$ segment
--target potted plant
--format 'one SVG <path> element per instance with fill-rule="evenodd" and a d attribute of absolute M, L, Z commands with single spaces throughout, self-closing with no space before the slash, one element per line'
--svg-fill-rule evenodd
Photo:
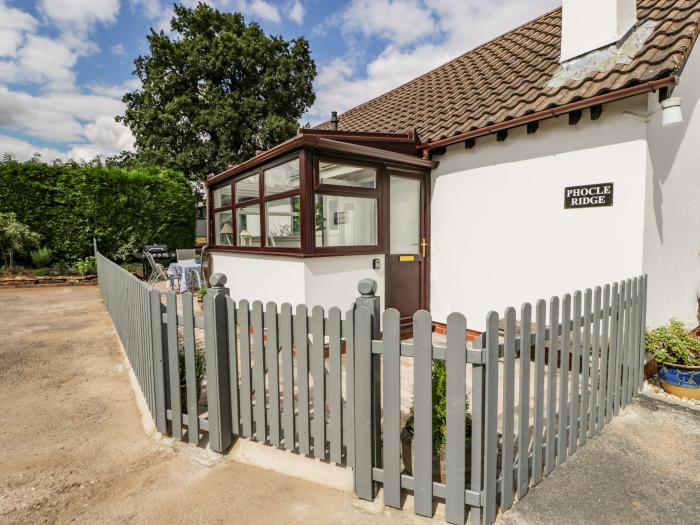
<path fill-rule="evenodd" d="M 205 287 L 201 288 L 199 288 L 195 293 L 196 298 L 199 303 L 202 303 L 205 295 L 207 294 L 207 290 L 209 290 Z"/>
<path fill-rule="evenodd" d="M 700 339 L 687 331 L 683 323 L 673 318 L 669 324 L 646 333 L 645 338 L 645 347 L 653 356 L 657 363 L 659 379 L 664 390 L 668 393 L 678 396 L 694 399 L 700 399 Z"/>
<path fill-rule="evenodd" d="M 442 483 L 446 483 L 446 436 L 447 426 L 446 411 L 447 403 L 446 388 L 447 374 L 445 361 L 435 360 L 432 367 L 432 399 L 433 405 L 432 410 L 433 480 Z M 415 455 L 414 436 L 414 410 L 412 405 L 410 414 L 401 433 L 402 451 L 402 459 L 404 467 L 409 475 L 413 475 L 413 459 Z M 465 415 L 466 425 L 465 454 L 465 475 L 469 480 L 471 469 L 471 417 L 468 411 L 469 405 L 467 399 Z"/>
<path fill-rule="evenodd" d="M 196 398 L 198 403 L 201 395 L 202 383 L 206 375 L 206 357 L 204 347 L 202 343 L 195 343 L 195 378 Z M 180 385 L 181 405 L 183 412 L 186 412 L 187 408 L 186 372 L 186 363 L 185 356 L 184 345 L 181 341 L 178 346 L 179 374 Z"/>

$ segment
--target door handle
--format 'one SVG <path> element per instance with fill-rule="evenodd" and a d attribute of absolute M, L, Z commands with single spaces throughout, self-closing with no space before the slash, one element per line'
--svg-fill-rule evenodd
<path fill-rule="evenodd" d="M 427 243 L 425 238 L 422 238 L 421 244 L 420 245 L 422 249 L 422 257 L 425 258 L 426 256 L 426 251 Z"/>

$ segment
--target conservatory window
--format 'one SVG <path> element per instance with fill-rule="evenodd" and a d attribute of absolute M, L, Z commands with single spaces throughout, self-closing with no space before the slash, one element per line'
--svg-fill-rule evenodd
<path fill-rule="evenodd" d="M 317 247 L 366 246 L 373 246 L 378 244 L 377 205 L 377 198 L 350 196 L 318 194 L 315 197 L 315 243 Z"/>

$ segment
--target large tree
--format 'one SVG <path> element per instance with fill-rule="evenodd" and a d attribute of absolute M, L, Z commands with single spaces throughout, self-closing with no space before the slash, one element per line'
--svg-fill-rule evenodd
<path fill-rule="evenodd" d="M 315 100 L 312 84 L 317 70 L 310 54 L 308 41 L 302 37 L 289 42 L 280 36 L 267 36 L 256 22 L 247 24 L 240 13 L 224 13 L 200 3 L 195 9 L 176 5 L 171 23 L 172 34 L 151 30 L 148 38 L 151 54 L 135 59 L 135 73 L 142 82 L 142 88 L 126 94 L 123 99 L 127 107 L 124 115 L 117 118 L 131 128 L 136 138 L 136 146 L 143 161 L 181 170 L 193 180 L 202 181 L 206 176 L 253 156 L 258 149 L 266 149 L 292 136 L 298 125 L 298 120 Z"/>

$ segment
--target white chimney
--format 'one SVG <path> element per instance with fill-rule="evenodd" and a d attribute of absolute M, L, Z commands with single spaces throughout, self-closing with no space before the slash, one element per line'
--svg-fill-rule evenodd
<path fill-rule="evenodd" d="M 571 59 L 617 42 L 633 27 L 637 20 L 636 9 L 636 0 L 562 0 L 562 15 L 561 62 Z"/>

